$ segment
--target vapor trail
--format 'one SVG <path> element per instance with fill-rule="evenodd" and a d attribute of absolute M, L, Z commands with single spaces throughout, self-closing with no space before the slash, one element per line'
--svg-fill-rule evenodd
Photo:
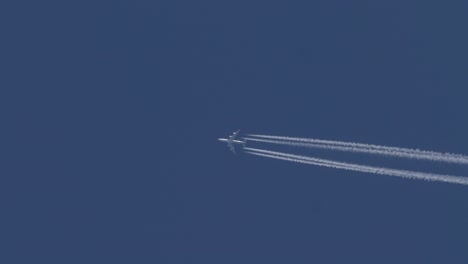
<path fill-rule="evenodd" d="M 370 144 L 326 140 L 302 138 L 288 137 L 274 136 L 250 134 L 246 139 L 249 140 L 270 143 L 296 146 L 318 148 L 342 151 L 362 153 L 374 154 L 404 158 L 435 161 L 453 163 L 468 164 L 468 156 L 458 154 L 444 153 L 414 149 L 396 147 L 382 146 Z"/>
<path fill-rule="evenodd" d="M 402 158 L 425 160 L 444 162 L 457 163 L 464 164 L 468 164 L 468 160 L 463 160 L 458 157 L 446 156 L 443 157 L 431 155 L 423 155 L 415 153 L 391 151 L 384 149 L 363 148 L 351 146 L 341 145 L 335 145 L 315 143 L 309 143 L 297 141 L 276 140 L 257 138 L 245 137 L 243 138 L 247 140 L 274 144 L 294 146 L 310 148 L 314 148 L 332 150 L 336 150 L 346 152 L 350 152 L 372 154 L 387 156 L 392 156 Z"/>
<path fill-rule="evenodd" d="M 341 162 L 298 155 L 295 155 L 281 152 L 271 151 L 253 148 L 244 148 L 247 153 L 259 156 L 268 157 L 276 159 L 289 161 L 320 166 L 338 169 L 371 173 L 381 175 L 397 176 L 402 178 L 417 179 L 431 181 L 436 181 L 459 184 L 468 185 L 468 178 L 457 176 L 438 174 L 420 172 L 377 167 Z"/>

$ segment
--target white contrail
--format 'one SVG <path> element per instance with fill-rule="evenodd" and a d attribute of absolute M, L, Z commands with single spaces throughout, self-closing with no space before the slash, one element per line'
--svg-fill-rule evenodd
<path fill-rule="evenodd" d="M 320 166 L 355 171 L 364 172 L 382 175 L 396 176 L 405 178 L 426 180 L 429 181 L 436 181 L 459 184 L 468 185 L 468 178 L 466 177 L 428 173 L 412 171 L 393 169 L 380 167 L 376 167 L 349 163 L 309 157 L 307 156 L 296 155 L 285 153 L 252 148 L 244 148 L 247 153 L 260 156 L 289 161 Z"/>
<path fill-rule="evenodd" d="M 386 156 L 392 156 L 402 158 L 425 160 L 444 162 L 457 163 L 464 164 L 468 164 L 468 160 L 461 159 L 460 157 L 446 156 L 423 155 L 415 153 L 405 152 L 390 151 L 385 149 L 361 148 L 352 146 L 339 145 L 335 145 L 315 143 L 309 143 L 297 141 L 275 140 L 259 138 L 243 137 L 247 140 L 274 144 L 294 146 L 310 148 L 314 148 L 332 150 L 336 150 L 346 152 L 365 153 L 370 154 L 374 154 Z"/>
<path fill-rule="evenodd" d="M 261 139 L 247 137 L 246 140 L 250 140 L 271 143 L 307 147 L 319 148 L 343 151 L 364 153 L 375 154 L 405 158 L 435 161 L 464 164 L 468 164 L 468 156 L 458 154 L 444 153 L 414 149 L 396 147 L 392 147 L 358 143 L 324 140 L 303 138 L 287 137 L 262 135 L 250 134 L 247 136 L 258 137 Z M 266 141 L 267 140 L 272 140 L 272 142 Z"/>

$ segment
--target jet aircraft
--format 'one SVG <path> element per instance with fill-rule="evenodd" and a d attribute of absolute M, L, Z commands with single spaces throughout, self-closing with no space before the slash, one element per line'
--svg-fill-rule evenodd
<path fill-rule="evenodd" d="M 228 146 L 233 153 L 236 154 L 234 146 L 234 144 L 242 144 L 244 148 L 246 143 L 246 142 L 245 138 L 244 140 L 237 140 L 235 139 L 238 134 L 240 130 L 238 130 L 236 131 L 226 139 L 227 138 L 219 138 L 218 140 L 222 142 L 226 142 L 228 145 Z"/>

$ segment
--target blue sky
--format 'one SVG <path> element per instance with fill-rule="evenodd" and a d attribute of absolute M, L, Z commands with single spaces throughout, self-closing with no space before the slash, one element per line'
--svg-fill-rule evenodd
<path fill-rule="evenodd" d="M 59 1 L 2 3 L 2 69 L 0 105 L 2 119 L 0 205 L 2 212 L 0 235 L 1 263 L 390 263 L 466 263 L 468 259 L 468 188 L 457 185 L 410 180 L 289 163 L 242 154 L 234 156 L 216 139 L 240 128 L 241 132 L 340 140 L 468 154 L 467 96 L 468 68 L 467 4 L 461 1 L 238 1 L 81 1 L 74 3 Z M 417 162 L 361 156 L 359 162 L 468 176 L 467 166 Z M 334 158 L 353 160 L 355 156 L 341 155 Z"/>

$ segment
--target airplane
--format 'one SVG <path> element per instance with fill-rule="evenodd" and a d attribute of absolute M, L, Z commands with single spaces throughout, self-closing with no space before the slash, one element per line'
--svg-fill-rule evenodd
<path fill-rule="evenodd" d="M 236 144 L 242 144 L 244 148 L 246 143 L 246 142 L 245 138 L 244 140 L 236 140 L 235 138 L 238 134 L 240 130 L 238 130 L 236 131 L 226 139 L 227 138 L 219 138 L 218 140 L 222 142 L 226 142 L 228 145 L 228 146 L 233 153 L 236 154 L 235 149 L 233 145 Z"/>

